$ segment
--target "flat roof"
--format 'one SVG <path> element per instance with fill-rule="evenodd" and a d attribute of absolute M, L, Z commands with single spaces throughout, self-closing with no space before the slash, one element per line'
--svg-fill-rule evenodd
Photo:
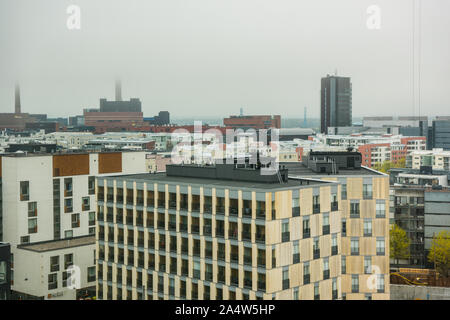
<path fill-rule="evenodd" d="M 288 176 L 300 176 L 311 177 L 309 176 L 318 177 L 327 177 L 360 176 L 383 176 L 384 174 L 380 172 L 374 170 L 363 166 L 359 169 L 339 169 L 339 173 L 335 174 L 318 173 L 307 167 L 301 162 L 280 162 L 281 167 L 284 165 L 288 171 Z"/>
<path fill-rule="evenodd" d="M 155 173 L 136 174 L 104 177 L 106 179 L 129 180 L 147 182 L 154 182 L 193 185 L 216 187 L 228 187 L 242 189 L 250 189 L 253 191 L 258 190 L 263 192 L 267 192 L 273 190 L 287 190 L 299 187 L 309 187 L 315 185 L 333 184 L 333 182 L 325 181 L 319 181 L 312 179 L 307 179 L 289 178 L 288 183 L 264 183 L 219 179 L 197 178 L 177 176 L 167 176 L 165 172 Z"/>
<path fill-rule="evenodd" d="M 78 247 L 95 244 L 95 236 L 83 236 L 81 237 L 72 238 L 68 239 L 56 240 L 40 242 L 29 244 L 18 245 L 17 247 L 20 249 L 28 250 L 36 252 L 43 252 Z"/>

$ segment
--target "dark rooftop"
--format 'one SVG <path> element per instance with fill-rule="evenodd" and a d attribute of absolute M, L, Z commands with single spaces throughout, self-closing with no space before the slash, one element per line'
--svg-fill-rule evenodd
<path fill-rule="evenodd" d="M 41 252 L 50 251 L 82 246 L 95 244 L 95 236 L 84 236 L 80 237 L 59 240 L 39 242 L 36 243 L 19 245 L 18 248 L 21 249 L 33 251 L 37 252 Z"/>
<path fill-rule="evenodd" d="M 111 178 L 119 180 L 129 180 L 147 182 L 155 182 L 180 184 L 219 187 L 227 187 L 243 189 L 250 189 L 253 191 L 259 189 L 264 192 L 272 190 L 287 190 L 293 188 L 304 186 L 321 185 L 331 182 L 319 181 L 312 179 L 295 179 L 289 178 L 287 182 L 274 184 L 274 183 L 249 182 L 247 181 L 237 181 L 221 179 L 200 178 L 176 176 L 167 176 L 166 173 L 156 173 L 152 174 L 148 173 L 149 174 L 137 174 L 105 177 L 106 179 Z"/>
<path fill-rule="evenodd" d="M 357 169 L 339 169 L 339 172 L 337 174 L 329 173 L 331 174 L 325 173 L 316 172 L 309 168 L 304 164 L 300 162 L 281 162 L 280 165 L 284 165 L 288 171 L 290 176 L 318 177 L 337 176 L 335 177 L 344 176 L 364 176 L 385 175 L 382 173 L 366 167 L 361 167 Z"/>

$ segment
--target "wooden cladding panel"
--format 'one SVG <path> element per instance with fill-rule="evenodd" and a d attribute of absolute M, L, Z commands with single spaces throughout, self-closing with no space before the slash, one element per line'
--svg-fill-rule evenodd
<path fill-rule="evenodd" d="M 89 160 L 89 154 L 68 154 L 66 155 L 53 155 L 53 176 L 56 177 L 64 176 L 87 175 L 90 173 Z"/>
<path fill-rule="evenodd" d="M 100 153 L 98 154 L 99 162 L 99 174 L 116 173 L 118 173 L 122 172 L 122 153 L 118 152 L 114 152 L 116 153 Z"/>

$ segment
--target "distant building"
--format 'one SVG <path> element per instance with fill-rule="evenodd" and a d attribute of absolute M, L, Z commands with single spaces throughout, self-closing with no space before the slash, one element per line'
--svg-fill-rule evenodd
<path fill-rule="evenodd" d="M 135 127 L 139 127 L 144 125 L 143 118 L 143 114 L 141 108 L 141 102 L 138 98 L 133 98 L 128 101 L 122 101 L 120 84 L 116 84 L 116 101 L 109 101 L 106 99 L 100 99 L 100 109 L 85 109 L 83 114 L 84 118 L 84 126 L 90 126 L 95 127 L 95 132 L 118 131 L 128 131 Z"/>
<path fill-rule="evenodd" d="M 450 172 L 450 151 L 445 151 L 441 148 L 437 148 L 432 150 L 426 150 L 414 151 L 409 154 L 406 159 L 406 167 L 414 169 L 419 169 L 424 166 L 431 166 L 433 170 L 445 170 Z"/>
<path fill-rule="evenodd" d="M 328 76 L 321 79 L 321 133 L 328 133 L 328 127 L 347 127 L 352 126 L 352 85 L 349 77 Z"/>
<path fill-rule="evenodd" d="M 445 150 L 450 150 L 450 117 L 438 117 L 434 120 L 430 129 L 430 144 L 429 149 L 436 148 L 441 148 Z"/>
<path fill-rule="evenodd" d="M 279 141 L 290 141 L 294 139 L 299 139 L 308 140 L 308 137 L 314 135 L 314 132 L 315 133 L 313 129 L 305 128 L 281 128 L 278 133 L 279 137 Z"/>
<path fill-rule="evenodd" d="M 281 115 L 240 115 L 238 116 L 231 116 L 228 118 L 224 118 L 223 122 L 225 126 L 229 127 L 233 129 L 244 129 L 242 130 L 253 129 L 258 130 L 258 129 L 281 128 Z"/>
<path fill-rule="evenodd" d="M 158 115 L 153 117 L 145 118 L 144 117 L 144 121 L 150 125 L 169 125 L 170 123 L 170 115 L 168 111 L 160 111 Z"/>

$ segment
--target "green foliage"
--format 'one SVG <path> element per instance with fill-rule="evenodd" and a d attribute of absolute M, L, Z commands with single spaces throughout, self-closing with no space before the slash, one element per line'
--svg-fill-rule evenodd
<path fill-rule="evenodd" d="M 445 230 L 441 230 L 435 237 L 434 235 L 431 245 L 430 251 L 428 256 L 428 260 L 435 263 L 435 266 L 438 272 L 445 277 L 449 277 L 450 265 L 450 232 Z"/>
<path fill-rule="evenodd" d="M 394 162 L 387 160 L 382 163 L 376 163 L 373 167 L 374 170 L 380 171 L 384 173 L 388 174 L 390 169 L 393 168 L 404 168 L 406 163 L 406 158 L 402 158 L 395 162 Z"/>
<path fill-rule="evenodd" d="M 398 259 L 406 259 L 410 257 L 410 240 L 407 235 L 405 231 L 396 224 L 394 224 L 390 230 L 390 258 L 396 259 L 398 264 Z"/>

